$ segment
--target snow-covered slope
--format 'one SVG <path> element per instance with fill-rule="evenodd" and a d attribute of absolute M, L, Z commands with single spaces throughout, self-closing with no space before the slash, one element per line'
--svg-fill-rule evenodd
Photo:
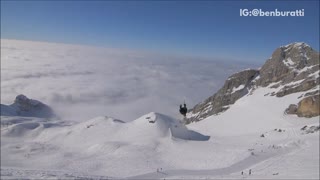
<path fill-rule="evenodd" d="M 182 147 L 187 143 L 203 145 L 208 141 L 210 137 L 190 130 L 178 120 L 172 118 L 158 113 L 150 113 L 128 123 L 108 117 L 98 117 L 81 123 L 69 124 L 62 121 L 49 121 L 38 119 L 26 118 L 19 120 L 19 117 L 8 117 L 2 116 L 2 127 L 1 136 L 3 137 L 1 154 L 6 156 L 1 159 L 2 166 L 25 167 L 32 167 L 36 169 L 66 169 L 77 172 L 86 172 L 92 174 L 106 174 L 114 176 L 127 176 L 152 171 L 157 168 L 164 167 L 182 167 L 183 162 L 183 158 L 178 161 L 171 159 L 166 159 L 166 157 L 175 154 L 185 158 L 189 158 L 188 151 L 183 154 L 177 153 L 186 150 Z M 193 159 L 194 163 L 184 165 L 191 168 L 200 162 L 204 154 L 199 154 L 197 158 Z"/>
<path fill-rule="evenodd" d="M 319 117 L 307 118 L 301 118 L 294 115 L 286 115 L 284 111 L 288 106 L 289 104 L 293 104 L 300 100 L 302 95 L 308 93 L 306 92 L 294 93 L 283 97 L 267 96 L 276 90 L 273 88 L 267 87 L 265 88 L 258 88 L 251 95 L 250 93 L 236 101 L 228 110 L 218 115 L 210 116 L 203 120 L 197 123 L 192 123 L 190 126 L 207 133 L 220 136 L 229 136 L 263 132 L 266 131 L 281 127 L 290 127 L 298 124 L 302 126 L 306 123 L 315 123 L 319 122 Z"/>
<path fill-rule="evenodd" d="M 318 166 L 319 158 L 318 150 L 319 144 L 319 132 L 313 127 L 319 127 L 318 119 L 306 119 L 302 122 L 296 118 L 287 119 L 275 112 L 274 116 L 261 118 L 268 121 L 263 124 L 259 118 L 251 117 L 242 122 L 232 112 L 245 117 L 244 106 L 246 102 L 238 104 L 240 111 L 230 109 L 229 115 L 221 116 L 221 120 L 227 120 L 225 124 L 220 121 L 212 119 L 192 124 L 187 127 L 180 123 L 180 121 L 158 113 L 150 113 L 130 122 L 126 123 L 120 120 L 108 117 L 99 117 L 79 123 L 74 123 L 41 119 L 2 116 L 1 123 L 1 176 L 5 178 L 20 177 L 46 178 L 50 177 L 65 178 L 89 178 L 126 177 L 135 179 L 174 178 L 200 179 L 205 178 L 236 178 L 247 177 L 248 169 L 252 169 L 253 173 L 250 177 L 254 178 L 291 177 L 297 177 L 314 178 L 319 176 Z M 300 170 L 299 175 L 295 171 L 296 167 Z M 241 171 L 245 171 L 245 175 L 240 175 Z M 290 164 L 290 161 L 297 162 L 297 164 Z M 301 159 L 307 159 L 302 164 Z M 249 122 L 254 124 L 248 127 Z M 265 137 L 260 137 L 262 133 Z"/>

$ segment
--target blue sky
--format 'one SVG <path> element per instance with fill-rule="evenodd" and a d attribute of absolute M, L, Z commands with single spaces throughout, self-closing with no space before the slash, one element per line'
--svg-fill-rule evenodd
<path fill-rule="evenodd" d="M 269 57 L 275 48 L 293 42 L 306 42 L 315 49 L 319 50 L 319 1 L 283 1 L 279 0 L 263 1 L 257 1 L 1 1 L 1 38 L 8 39 L 18 39 L 92 45 L 108 47 L 134 49 L 165 53 L 231 59 L 242 61 L 263 62 Z M 276 9 L 286 11 L 291 10 L 304 9 L 305 17 L 239 17 L 240 9 L 253 9 L 272 10 Z"/>

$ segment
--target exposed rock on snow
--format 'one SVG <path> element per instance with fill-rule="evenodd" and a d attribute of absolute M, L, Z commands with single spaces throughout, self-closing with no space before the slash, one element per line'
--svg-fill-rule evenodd
<path fill-rule="evenodd" d="M 320 114 L 320 95 L 316 95 L 314 96 L 310 96 L 303 99 L 299 102 L 297 110 L 297 115 L 300 117 L 310 117 L 319 116 Z"/>
<path fill-rule="evenodd" d="M 307 118 L 318 116 L 320 115 L 320 95 L 318 94 L 319 95 L 315 95 L 307 97 L 306 97 L 299 102 L 298 105 L 292 104 L 291 103 L 284 113 L 288 114 L 295 114 L 299 116 L 300 117 L 309 117 Z"/>
<path fill-rule="evenodd" d="M 50 118 L 55 116 L 53 110 L 47 105 L 39 101 L 27 98 L 25 95 L 18 95 L 15 100 L 13 104 L 9 105 L 5 105 L 1 104 L 1 116 L 18 116 L 33 117 Z"/>
<path fill-rule="evenodd" d="M 298 92 L 306 91 L 312 89 L 317 85 L 320 83 L 320 78 L 315 79 L 317 80 L 307 79 L 305 80 L 301 82 L 301 83 L 297 85 L 285 86 L 279 91 L 276 94 L 277 97 L 281 97 L 286 95 Z"/>
<path fill-rule="evenodd" d="M 301 131 L 303 131 L 303 135 L 304 134 L 314 133 L 320 130 L 320 126 L 319 125 L 317 126 L 306 126 L 308 125 L 304 126 L 305 127 L 301 128 Z"/>
<path fill-rule="evenodd" d="M 293 104 L 290 104 L 289 106 L 285 111 L 286 114 L 296 114 L 297 112 L 297 107 L 298 109 L 297 105 Z"/>
<path fill-rule="evenodd" d="M 212 96 L 207 99 L 203 102 L 198 104 L 188 111 L 186 123 L 189 123 L 193 121 L 198 121 L 210 116 L 220 113 L 226 110 L 239 99 L 245 95 L 251 95 L 257 88 L 264 87 L 274 88 L 274 91 L 265 95 L 281 97 L 298 92 L 306 92 L 310 95 L 319 94 L 319 91 L 315 91 L 320 83 L 319 70 L 319 52 L 315 51 L 308 45 L 304 43 L 293 43 L 288 45 L 277 48 L 273 53 L 271 58 L 267 60 L 265 64 L 258 70 L 245 70 L 229 77 L 222 88 Z M 288 112 L 290 115 L 292 108 L 292 106 Z"/>

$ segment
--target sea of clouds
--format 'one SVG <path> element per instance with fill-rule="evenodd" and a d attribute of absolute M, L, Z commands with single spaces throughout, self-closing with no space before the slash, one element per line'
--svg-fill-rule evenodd
<path fill-rule="evenodd" d="M 11 104 L 18 94 L 23 94 L 30 98 L 39 100 L 51 106 L 61 118 L 80 121 L 99 116 L 110 116 L 127 121 L 135 119 L 151 111 L 163 113 L 175 117 L 180 117 L 178 110 L 179 105 L 185 100 L 190 108 L 213 94 L 221 87 L 228 76 L 240 70 L 255 66 L 244 63 L 211 59 L 160 54 L 122 49 L 105 48 L 75 45 L 13 40 L 7 40 L 1 39 L 1 104 Z"/>

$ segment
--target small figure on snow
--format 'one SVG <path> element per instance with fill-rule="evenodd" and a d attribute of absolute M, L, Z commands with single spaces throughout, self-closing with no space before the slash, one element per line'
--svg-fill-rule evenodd
<path fill-rule="evenodd" d="M 243 171 L 242 170 L 241 175 L 243 175 Z"/>
<path fill-rule="evenodd" d="M 179 113 L 180 112 L 185 118 L 186 116 L 187 110 L 188 110 L 185 103 L 184 104 L 183 108 L 181 104 L 180 107 Z"/>
<path fill-rule="evenodd" d="M 251 169 L 249 169 L 249 175 L 251 175 Z"/>

